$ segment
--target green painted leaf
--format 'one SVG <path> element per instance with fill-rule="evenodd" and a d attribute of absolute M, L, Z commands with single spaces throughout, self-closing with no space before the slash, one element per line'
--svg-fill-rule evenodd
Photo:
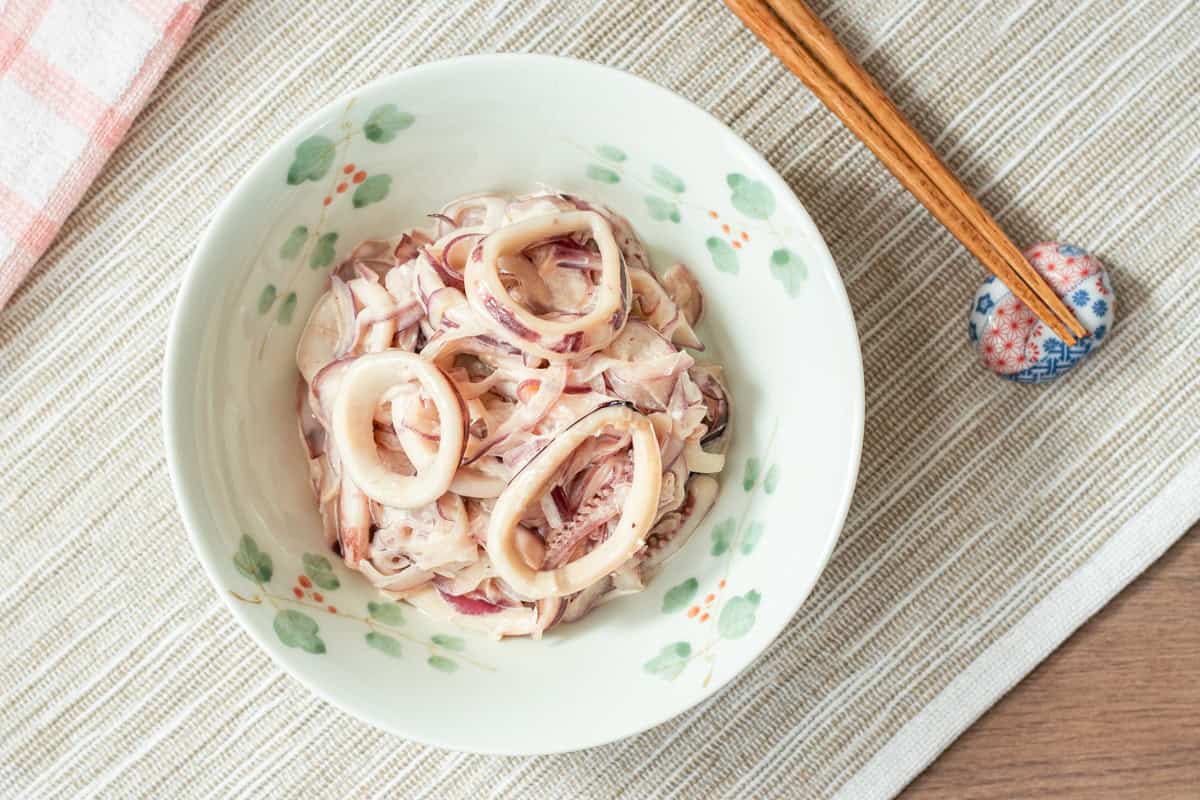
<path fill-rule="evenodd" d="M 620 178 L 619 174 L 610 168 L 595 164 L 588 164 L 586 170 L 586 175 L 593 180 L 604 183 L 613 184 L 620 182 Z"/>
<path fill-rule="evenodd" d="M 302 557 L 305 574 L 320 588 L 329 591 L 338 589 L 340 585 L 339 579 L 333 572 L 332 564 L 323 556 L 306 552 Z"/>
<path fill-rule="evenodd" d="M 677 194 L 683 193 L 686 188 L 684 181 L 663 166 L 657 164 L 652 166 L 651 175 L 652 180 L 664 189 Z"/>
<path fill-rule="evenodd" d="M 755 457 L 751 457 L 746 460 L 743 479 L 743 489 L 748 492 L 752 490 L 760 475 L 761 467 L 759 460 Z"/>
<path fill-rule="evenodd" d="M 269 582 L 273 573 L 273 562 L 269 555 L 260 551 L 252 538 L 247 535 L 242 535 L 238 550 L 233 559 L 236 569 L 244 576 L 254 582 L 264 584 Z"/>
<path fill-rule="evenodd" d="M 754 625 L 757 607 L 761 598 L 758 592 L 752 591 L 744 595 L 731 598 L 722 609 L 718 621 L 718 632 L 721 637 L 727 639 L 735 639 L 744 636 Z"/>
<path fill-rule="evenodd" d="M 298 185 L 306 181 L 316 181 L 325 176 L 331 166 L 335 156 L 335 146 L 333 141 L 325 136 L 316 135 L 303 140 L 297 147 L 287 174 L 287 184 Z"/>
<path fill-rule="evenodd" d="M 672 681 L 684 670 L 692 653 L 692 645 L 684 640 L 663 646 L 658 655 L 643 664 L 643 671 Z"/>
<path fill-rule="evenodd" d="M 711 536 L 712 537 L 711 554 L 718 557 L 728 551 L 732 544 L 736 531 L 736 523 L 733 518 L 729 518 L 714 526 Z"/>
<path fill-rule="evenodd" d="M 273 625 L 275 632 L 283 644 L 288 647 L 299 648 L 313 654 L 322 654 L 326 652 L 325 644 L 318 634 L 319 628 L 318 624 L 308 615 L 296 610 L 289 609 L 277 613 Z"/>
<path fill-rule="evenodd" d="M 761 521 L 753 521 L 748 526 L 742 542 L 740 548 L 741 553 L 747 555 L 751 553 L 757 545 L 764 531 L 766 525 Z"/>
<path fill-rule="evenodd" d="M 369 615 L 373 618 L 378 620 L 383 624 L 396 626 L 403 624 L 404 620 L 403 614 L 399 605 L 393 602 L 380 602 L 370 601 L 367 606 Z"/>
<path fill-rule="evenodd" d="M 740 212 L 753 219 L 766 220 L 773 212 L 775 208 L 775 200 L 769 188 L 763 183 L 737 173 L 727 175 L 726 182 L 732 191 L 731 200 L 732 205 Z"/>
<path fill-rule="evenodd" d="M 715 236 L 707 238 L 705 244 L 716 268 L 723 273 L 738 274 L 739 266 L 735 250 L 728 242 L 721 238 Z"/>
<path fill-rule="evenodd" d="M 627 157 L 624 151 L 617 147 L 609 144 L 599 144 L 595 149 L 598 155 L 604 159 L 616 162 L 624 162 Z"/>
<path fill-rule="evenodd" d="M 461 637 L 441 634 L 436 634 L 431 637 L 431 641 L 435 644 L 452 651 L 461 651 L 465 649 L 465 642 Z"/>
<path fill-rule="evenodd" d="M 664 594 L 662 605 L 662 613 L 672 613 L 686 607 L 698 591 L 699 585 L 697 578 L 692 577 L 673 587 Z"/>
<path fill-rule="evenodd" d="M 392 180 L 391 175 L 377 174 L 367 178 L 356 188 L 352 197 L 352 205 L 357 209 L 382 200 L 388 195 Z"/>
<path fill-rule="evenodd" d="M 764 491 L 768 494 L 773 494 L 777 487 L 780 477 L 780 468 L 778 464 L 773 464 L 769 469 L 764 480 L 763 485 Z"/>
<path fill-rule="evenodd" d="M 647 195 L 645 201 L 651 218 L 658 220 L 670 220 L 671 222 L 678 223 L 682 220 L 677 204 L 653 195 Z"/>
<path fill-rule="evenodd" d="M 303 225 L 299 225 L 294 228 L 280 247 L 279 254 L 283 260 L 292 260 L 298 256 L 304 244 L 307 240 L 309 229 Z"/>
<path fill-rule="evenodd" d="M 399 110 L 396 105 L 388 103 L 378 106 L 371 112 L 363 126 L 364 135 L 368 140 L 378 143 L 386 143 L 391 141 L 396 137 L 397 133 L 411 127 L 415 120 L 414 115 Z"/>
<path fill-rule="evenodd" d="M 306 553 L 302 555 L 302 563 L 306 573 L 310 578 L 315 573 L 330 572 L 332 569 L 332 565 L 327 558 L 321 555 L 312 553 Z"/>
<path fill-rule="evenodd" d="M 318 239 L 309 260 L 309 266 L 314 269 L 331 265 L 335 259 L 336 253 L 335 248 L 338 237 L 338 233 L 326 233 Z"/>
<path fill-rule="evenodd" d="M 800 257 L 793 252 L 785 248 L 780 248 L 772 252 L 770 259 L 770 274 L 782 283 L 788 295 L 794 297 L 798 295 L 802 284 L 807 277 L 807 269 Z"/>
<path fill-rule="evenodd" d="M 257 307 L 260 314 L 266 313 L 271 307 L 276 299 L 277 293 L 276 287 L 272 284 L 268 284 L 263 289 L 260 294 Z"/>
<path fill-rule="evenodd" d="M 402 654 L 401 642 L 397 639 L 393 637 L 373 631 L 364 634 L 366 641 L 369 646 L 391 657 L 400 657 Z"/>
<path fill-rule="evenodd" d="M 291 320 L 298 301 L 297 294 L 291 291 L 280 306 L 277 317 L 280 324 L 288 324 Z"/>
<path fill-rule="evenodd" d="M 459 666 L 457 662 L 450 658 L 438 655 L 432 655 L 427 659 L 427 663 L 432 667 L 440 671 L 447 673 L 452 673 L 458 670 Z"/>

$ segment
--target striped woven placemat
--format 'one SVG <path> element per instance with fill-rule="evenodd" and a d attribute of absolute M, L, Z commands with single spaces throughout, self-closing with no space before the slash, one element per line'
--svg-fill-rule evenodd
<path fill-rule="evenodd" d="M 1117 331 L 1094 358 L 1051 387 L 1023 387 L 995 379 L 975 364 L 966 339 L 966 306 L 982 270 L 716 0 L 400 3 L 383 0 L 210 4 L 178 58 L 102 174 L 0 318 L 0 631 L 0 796 L 208 796 L 685 797 L 884 796 L 897 790 L 991 703 L 1181 533 L 1200 511 L 1197 206 L 1200 185 L 1200 9 L 1194 1 L 956 3 L 948 0 L 828 0 L 815 4 L 1019 243 L 1058 238 L 1088 247 L 1110 266 L 1120 303 Z M 159 384 L 167 321 L 184 265 L 217 202 L 271 141 L 330 98 L 372 78 L 427 60 L 494 49 L 554 52 L 617 65 L 675 89 L 729 123 L 778 168 L 810 210 L 840 265 L 858 321 L 866 366 L 867 424 L 860 483 L 840 546 L 812 597 L 767 655 L 728 689 L 687 714 L 630 740 L 579 753 L 537 758 L 493 758 L 439 752 L 375 731 L 321 702 L 273 666 L 233 621 L 202 574 L 174 508 L 161 441 Z"/>

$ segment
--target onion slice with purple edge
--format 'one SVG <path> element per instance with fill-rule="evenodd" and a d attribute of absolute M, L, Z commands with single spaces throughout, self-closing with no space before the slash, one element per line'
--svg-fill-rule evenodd
<path fill-rule="evenodd" d="M 534 599 L 565 596 L 583 590 L 621 566 L 643 545 L 656 516 L 662 480 L 659 445 L 648 417 L 623 404 L 609 404 L 581 418 L 554 439 L 525 466 L 496 501 L 488 525 L 487 550 L 497 573 L 519 594 Z M 584 556 L 552 570 L 535 570 L 528 565 L 517 546 L 516 535 L 524 510 L 544 493 L 560 468 L 580 445 L 607 429 L 631 432 L 634 472 L 631 486 L 624 501 L 619 522 L 611 535 Z"/>
<path fill-rule="evenodd" d="M 482 440 L 469 440 L 464 455 L 463 465 L 470 465 L 484 455 L 492 448 L 517 433 L 525 431 L 537 424 L 558 400 L 566 386 L 567 370 L 565 364 L 552 364 L 544 369 L 537 371 L 538 377 L 527 380 L 537 385 L 529 399 L 518 402 L 513 413 Z"/>
<path fill-rule="evenodd" d="M 416 508 L 434 501 L 448 490 L 461 459 L 465 438 L 465 418 L 459 397 L 446 377 L 433 364 L 412 353 L 394 350 L 361 356 L 347 368 L 335 400 L 332 417 L 332 429 L 344 467 L 364 494 L 377 502 L 401 508 Z M 427 468 L 412 476 L 403 475 L 389 470 L 379 457 L 374 436 L 374 412 L 384 395 L 398 384 L 416 378 L 435 405 L 439 418 L 439 438 L 437 454 Z"/>
<path fill-rule="evenodd" d="M 631 291 L 627 271 L 610 222 L 599 214 L 588 210 L 534 217 L 502 228 L 490 234 L 472 250 L 465 269 L 466 296 L 473 310 L 483 318 L 498 337 L 528 354 L 553 361 L 577 358 L 603 348 L 620 332 L 628 315 Z M 518 254 L 530 245 L 588 230 L 599 249 L 602 269 L 592 297 L 591 310 L 572 320 L 549 320 L 540 318 L 514 301 L 500 278 L 500 260 L 503 256 Z"/>
<path fill-rule="evenodd" d="M 353 296 L 347 284 L 335 275 L 330 275 L 330 293 L 333 299 L 339 326 L 339 336 L 334 353 L 334 358 L 340 358 L 349 353 L 354 344 L 356 336 L 356 314 Z"/>
<path fill-rule="evenodd" d="M 463 628 L 484 633 L 498 639 L 504 636 L 521 636 L 533 634 L 537 623 L 537 609 L 527 607 L 503 608 L 493 613 L 479 614 L 465 614 L 455 608 L 437 588 L 431 586 L 408 595 L 404 598 L 411 604 L 434 619 L 447 621 Z"/>
<path fill-rule="evenodd" d="M 335 359 L 345 328 L 339 310 L 339 301 L 333 292 L 326 292 L 319 299 L 315 305 L 304 328 L 297 346 L 296 360 L 298 368 L 305 382 L 311 383 L 316 375 L 326 364 Z"/>

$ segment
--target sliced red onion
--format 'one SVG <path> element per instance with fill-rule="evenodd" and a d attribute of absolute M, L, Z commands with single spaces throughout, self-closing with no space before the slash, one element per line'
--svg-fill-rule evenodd
<path fill-rule="evenodd" d="M 354 262 L 354 271 L 356 276 L 373 284 L 380 284 L 380 279 L 379 273 L 365 264 L 361 261 Z"/>
<path fill-rule="evenodd" d="M 418 251 L 420 245 L 412 235 L 406 233 L 403 235 L 393 251 L 393 258 L 397 264 L 404 264 L 417 257 Z"/>
<path fill-rule="evenodd" d="M 579 246 L 568 240 L 561 240 L 553 244 L 547 259 L 552 266 L 558 268 L 592 271 L 597 272 L 601 271 L 603 266 L 600 254 L 585 247 Z"/>
<path fill-rule="evenodd" d="M 421 252 L 446 286 L 457 289 L 461 291 L 464 289 L 464 283 L 463 276 L 451 270 L 441 255 L 436 255 L 431 254 L 428 248 L 422 248 Z"/>
<path fill-rule="evenodd" d="M 611 590 L 612 586 L 611 578 L 606 577 L 569 598 L 561 620 L 564 624 L 579 620 L 597 605 L 603 596 Z"/>
<path fill-rule="evenodd" d="M 699 323 L 703 315 L 704 307 L 703 293 L 699 283 L 685 264 L 676 262 L 662 275 L 661 282 L 666 292 L 684 316 L 688 324 L 693 327 Z"/>
<path fill-rule="evenodd" d="M 310 401 L 310 394 L 302 378 L 297 384 L 297 415 L 299 423 L 300 438 L 310 459 L 315 459 L 324 454 L 326 449 L 326 431 L 316 416 Z"/>
<path fill-rule="evenodd" d="M 461 270 L 465 267 L 466 261 L 477 240 L 482 238 L 486 235 L 486 231 L 474 230 L 460 230 L 445 237 L 437 242 L 437 248 L 441 255 L 442 266 L 458 278 L 460 289 L 461 287 Z M 456 257 L 454 250 L 459 244 L 470 241 L 470 246 L 466 247 L 466 252 L 461 254 L 461 260 Z M 459 266 L 455 266 L 455 261 L 460 261 Z"/>
<path fill-rule="evenodd" d="M 310 384 L 310 393 L 309 402 L 314 414 L 322 423 L 328 427 L 334 399 L 337 394 L 344 372 L 356 358 L 349 357 L 330 362 L 315 374 Z"/>
<path fill-rule="evenodd" d="M 375 587 L 386 592 L 399 594 L 413 591 L 429 583 L 434 576 L 432 572 L 422 570 L 410 565 L 406 566 L 391 574 L 382 573 L 370 560 L 361 560 L 358 565 L 358 570 L 363 573 Z"/>
<path fill-rule="evenodd" d="M 473 616 L 498 613 L 504 610 L 504 607 L 470 595 L 454 595 L 443 592 L 439 586 L 438 590 L 444 600 L 454 608 L 458 613 Z"/>
<path fill-rule="evenodd" d="M 309 317 L 297 345 L 296 362 L 303 380 L 311 382 L 314 376 L 321 368 L 335 357 L 343 331 L 342 323 L 334 296 L 331 292 L 327 292 L 318 300 Z"/>
<path fill-rule="evenodd" d="M 458 223 L 446 215 L 439 213 L 431 213 L 426 215 L 428 218 L 433 219 L 445 225 L 451 229 L 458 227 Z"/>
<path fill-rule="evenodd" d="M 358 261 L 367 260 L 377 260 L 386 262 L 392 249 L 390 244 L 387 240 L 373 239 L 369 239 L 361 242 L 353 249 L 350 255 L 350 259 Z"/>
<path fill-rule="evenodd" d="M 539 339 L 538 334 L 531 328 L 525 325 L 511 308 L 500 304 L 493 295 L 482 290 L 478 293 L 481 309 L 485 316 L 498 324 L 501 330 L 505 331 L 505 338 L 512 342 L 512 337 L 527 342 L 533 342 Z"/>
<path fill-rule="evenodd" d="M 339 359 L 348 354 L 353 347 L 357 335 L 355 304 L 353 296 L 347 284 L 336 275 L 332 275 L 330 289 L 337 315 L 339 335 L 334 352 L 334 358 Z"/>
<path fill-rule="evenodd" d="M 561 396 L 566 380 L 566 365 L 557 364 L 538 371 L 537 383 L 539 387 L 529 400 L 520 404 L 517 410 L 493 431 L 489 431 L 487 438 L 477 443 L 473 442 L 469 443 L 464 454 L 464 464 L 469 465 L 487 453 L 491 448 L 510 437 L 527 430 L 537 424 Z"/>

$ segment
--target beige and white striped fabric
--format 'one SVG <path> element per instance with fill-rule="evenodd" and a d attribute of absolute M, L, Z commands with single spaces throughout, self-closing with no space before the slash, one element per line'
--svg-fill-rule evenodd
<path fill-rule="evenodd" d="M 982 270 L 715 0 L 393 2 L 213 1 L 126 140 L 0 318 L 0 790 L 7 797 L 633 797 L 879 797 L 896 792 L 979 714 L 1200 515 L 1200 235 L 1200 5 L 1194 0 L 823 0 L 815 4 L 1019 242 L 1061 238 L 1090 248 L 1111 266 L 1119 300 L 1117 331 L 1092 360 L 1052 387 L 1023 387 L 996 380 L 976 366 L 966 344 L 966 306 Z M 808 603 L 763 659 L 725 691 L 687 714 L 632 739 L 584 752 L 540 758 L 489 758 L 436 751 L 375 731 L 324 704 L 279 671 L 234 623 L 201 572 L 175 511 L 163 456 L 159 389 L 166 324 L 185 262 L 216 203 L 271 141 L 331 97 L 370 79 L 430 59 L 491 50 L 549 51 L 618 65 L 676 90 L 731 124 L 779 169 L 811 211 L 840 266 L 859 323 L 867 374 L 867 429 L 859 489 L 837 553 Z"/>

